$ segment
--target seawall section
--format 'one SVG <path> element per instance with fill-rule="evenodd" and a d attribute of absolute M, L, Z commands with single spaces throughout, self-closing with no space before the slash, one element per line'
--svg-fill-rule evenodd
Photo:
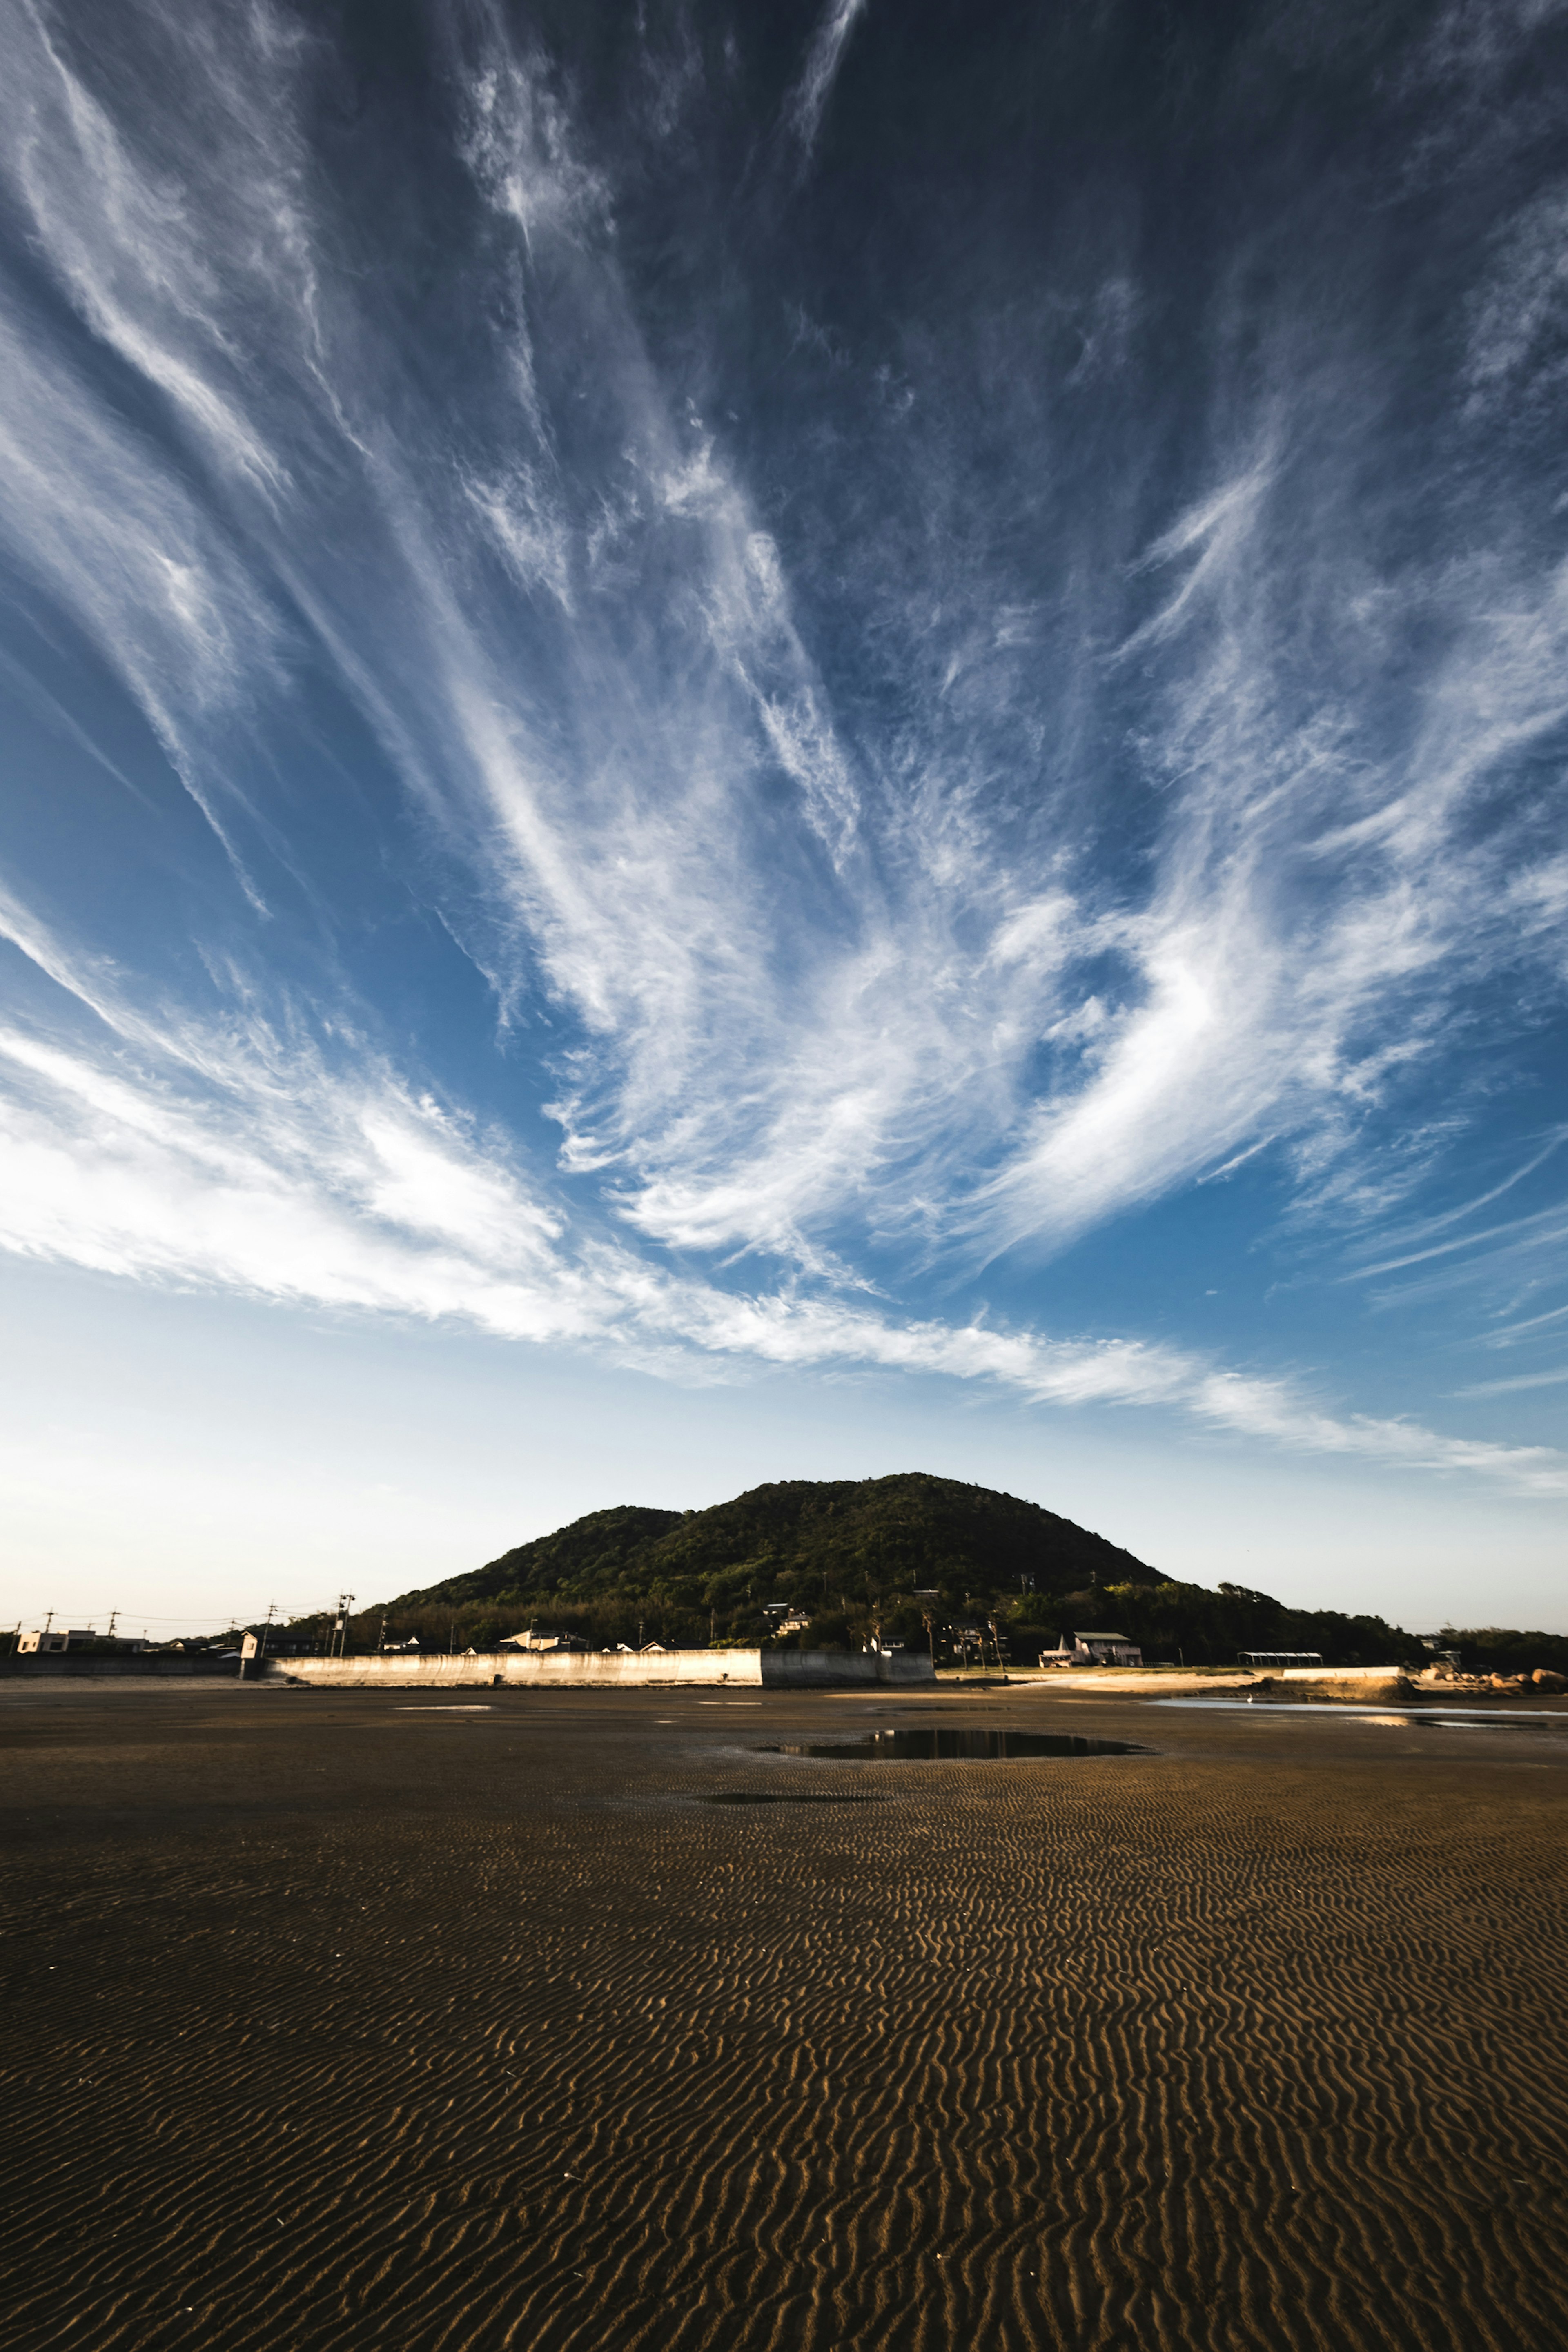
<path fill-rule="evenodd" d="M 8 1680 L 111 1679 L 143 1681 L 236 1678 L 238 1669 L 236 1661 L 197 1656 L 185 1657 L 152 1654 L 100 1657 L 86 1654 L 74 1657 L 68 1654 L 24 1655 L 0 1660 L 0 1675 Z"/>
<path fill-rule="evenodd" d="M 1287 1684 L 1301 1696 L 1340 1696 L 1374 1700 L 1412 1687 L 1397 1664 L 1363 1667 L 1179 1669 L 1057 1668 L 1037 1671 L 1011 1669 L 1008 1679 L 1021 1688 L 1058 1695 L 1137 1694 L 1188 1696 L 1254 1692 L 1265 1684 L 1277 1690 Z"/>
<path fill-rule="evenodd" d="M 837 1687 L 933 1685 L 930 1658 L 731 1649 L 671 1652 L 658 1655 L 584 1653 L 538 1655 L 510 1652 L 412 1656 L 405 1653 L 335 1659 L 302 1658 L 264 1662 L 267 1678 L 329 1687 L 460 1688 L 527 1686 L 579 1690 L 679 1685 L 773 1687 Z"/>
<path fill-rule="evenodd" d="M 936 1677 L 930 1656 L 904 1654 L 891 1655 L 780 1651 L 761 1653 L 761 1681 L 764 1687 L 917 1685 L 934 1686 Z"/>

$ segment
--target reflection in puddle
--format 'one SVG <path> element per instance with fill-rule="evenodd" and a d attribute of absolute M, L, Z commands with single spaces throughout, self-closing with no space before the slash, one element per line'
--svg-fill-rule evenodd
<path fill-rule="evenodd" d="M 1044 1757 L 1061 1758 L 1152 1754 L 1156 1751 L 1128 1742 L 1067 1734 L 1048 1734 L 1006 1729 L 987 1730 L 933 1727 L 904 1730 L 879 1730 L 864 1737 L 816 1743 L 782 1742 L 756 1752 L 840 1760 L 1017 1760 Z"/>

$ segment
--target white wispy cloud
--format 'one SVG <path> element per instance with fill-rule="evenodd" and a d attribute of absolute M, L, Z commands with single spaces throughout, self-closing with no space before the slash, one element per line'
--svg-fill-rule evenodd
<path fill-rule="evenodd" d="M 273 587 L 303 613 L 419 805 L 583 1033 L 554 1096 L 572 1167 L 604 1171 L 638 1230 L 679 1247 L 769 1250 L 818 1265 L 856 1227 L 931 1250 L 1055 1244 L 1282 1131 L 1320 1150 L 1432 1045 L 1443 992 L 1489 931 L 1516 940 L 1534 907 L 1545 946 L 1556 906 L 1546 865 L 1506 858 L 1460 836 L 1491 771 L 1560 716 L 1568 615 L 1561 581 L 1531 590 L 1484 571 L 1433 588 L 1458 625 L 1420 735 L 1394 764 L 1369 765 L 1346 711 L 1289 709 L 1289 627 L 1270 588 L 1293 514 L 1288 414 L 1269 426 L 1269 447 L 1170 524 L 1131 569 L 1157 602 L 1122 645 L 1120 668 L 1170 656 L 1153 759 L 1170 810 L 1146 892 L 1111 901 L 1092 871 L 1022 867 L 971 788 L 911 737 L 899 755 L 917 791 L 864 773 L 798 628 L 784 562 L 715 427 L 658 378 L 622 275 L 611 181 L 589 160 L 547 67 L 490 27 L 454 65 L 467 109 L 458 141 L 481 206 L 517 240 L 468 256 L 476 307 L 497 315 L 458 452 L 429 400 L 400 379 L 395 434 L 363 357 L 389 340 L 331 265 L 295 116 L 302 46 L 267 11 L 226 36 L 148 11 L 185 101 L 132 130 L 111 119 L 33 7 L 14 0 L 13 173 L 61 286 L 222 478 L 206 507 L 14 322 L 13 539 L 125 677 L 235 856 L 233 725 L 280 692 Z M 378 557 L 378 593 L 313 521 L 325 507 Z M 560 433 L 591 387 L 599 427 L 566 458 Z M 1331 602 L 1354 553 L 1328 549 L 1307 569 Z M 814 57 L 837 58 L 851 16 L 826 17 Z"/>
<path fill-rule="evenodd" d="M 92 1025 L 75 1034 L 0 1027 L 0 1246 L 128 1278 L 228 1288 L 284 1303 L 456 1320 L 514 1340 L 595 1347 L 651 1369 L 860 1366 L 990 1383 L 1044 1406 L 1121 1405 L 1177 1412 L 1221 1431 L 1397 1467 L 1479 1473 L 1527 1494 L 1568 1491 L 1568 1462 L 1545 1448 L 1505 1446 L 1440 1434 L 1405 1422 L 1332 1415 L 1281 1381 L 1228 1370 L 1194 1352 L 1131 1339 L 1057 1339 L 1034 1331 L 897 1316 L 841 1295 L 730 1290 L 651 1265 L 607 1229 L 574 1227 L 568 1209 L 508 1145 L 410 1086 L 380 1055 L 282 1034 L 264 1023 L 168 1032 L 85 981 L 38 922 L 13 919 L 8 931 Z"/>
<path fill-rule="evenodd" d="M 1543 1241 L 1554 1243 L 1563 1236 L 1565 1213 L 1562 1203 L 1549 1209 L 1499 1224 L 1484 1227 L 1357 1268 L 1342 1277 L 1346 1281 L 1370 1279 L 1459 1252 L 1482 1250 L 1498 1242 L 1533 1246 Z"/>
<path fill-rule="evenodd" d="M 214 911 L 212 953 L 268 901 L 259 859 L 291 856 L 287 820 L 246 776 L 252 741 L 298 718 L 298 678 L 313 663 L 370 725 L 432 856 L 417 880 L 519 1019 L 542 1006 L 556 1027 L 550 1089 L 566 1189 L 401 1078 L 343 1003 L 318 1005 L 309 1052 L 255 1021 L 237 1045 L 205 1015 L 135 1009 L 135 992 L 14 907 L 10 936 L 119 1041 L 102 1051 L 16 1026 L 9 1032 L 10 1244 L 123 1272 L 474 1321 L 498 1332 L 782 1362 L 870 1361 L 996 1380 L 1029 1396 L 1159 1404 L 1283 1442 L 1535 1480 L 1558 1475 L 1532 1455 L 1315 1412 L 1292 1391 L 1165 1349 L 954 1328 L 868 1306 L 868 1241 L 916 1260 L 1058 1246 L 1121 1212 L 1237 1169 L 1268 1142 L 1319 1204 L 1370 1200 L 1355 1139 L 1410 1067 L 1437 1054 L 1455 997 L 1519 959 L 1560 977 L 1568 868 L 1497 788 L 1568 712 L 1568 578 L 1485 543 L 1388 577 L 1313 436 L 1344 385 L 1276 375 L 1251 406 L 1235 391 L 1206 485 L 1138 534 L 1105 601 L 1116 625 L 1046 674 L 1047 604 L 989 563 L 1014 488 L 975 518 L 976 563 L 955 553 L 963 423 L 899 442 L 915 401 L 866 390 L 867 458 L 909 466 L 931 576 L 896 579 L 875 630 L 898 688 L 881 732 L 840 713 L 790 558 L 789 499 L 749 479 L 726 416 L 655 353 L 626 273 L 615 162 L 592 147 L 563 79 L 486 9 L 449 24 L 447 151 L 466 202 L 438 225 L 468 330 L 458 371 L 363 265 L 304 128 L 321 44 L 279 6 L 209 16 L 126 0 L 139 73 L 121 82 L 38 0 L 0 0 L 12 71 L 0 100 L 1 163 L 37 266 L 81 327 L 74 344 L 16 279 L 0 299 L 0 522 L 18 568 L 121 679 L 228 851 L 251 908 Z M 1462 403 L 1511 382 L 1549 342 L 1560 292 L 1545 211 L 1521 219 L 1475 299 Z M 1129 276 L 1105 275 L 1072 396 L 1128 374 L 1144 302 Z M 803 150 L 815 140 L 860 0 L 831 0 L 785 113 Z M 1136 858 L 1099 855 L 1103 742 L 1131 746 L 1147 838 Z M 673 1273 L 659 1250 L 783 1256 L 806 1288 L 744 1294 Z M 1035 767 L 998 777 L 986 732 L 1005 690 Z M 1470 1251 L 1431 1235 L 1375 1252 L 1369 1276 Z M 1418 637 L 1421 689 L 1395 724 L 1377 698 Z"/>
<path fill-rule="evenodd" d="M 281 487 L 280 467 L 218 380 L 234 362 L 215 317 L 221 289 L 204 222 L 201 234 L 187 211 L 188 193 L 152 173 L 63 55 L 43 7 L 16 0 L 8 52 L 9 122 L 6 147 L 10 173 L 61 279 L 96 334 L 172 402 L 222 463 L 268 487 Z M 230 108 L 230 136 L 247 110 Z M 222 72 L 213 72 L 208 88 L 221 91 Z"/>
<path fill-rule="evenodd" d="M 785 102 L 785 121 L 803 148 L 808 151 L 814 143 L 849 36 L 868 0 L 828 0 L 813 37 L 802 75 Z"/>
<path fill-rule="evenodd" d="M 237 802 L 226 768 L 205 761 L 198 747 L 206 730 L 229 721 L 274 667 L 278 632 L 275 616 L 192 499 L 138 439 L 113 420 L 9 318 L 0 315 L 0 523 L 35 588 L 59 601 L 133 696 L 184 785 L 231 857 L 245 887 L 255 896 L 232 834 Z"/>
<path fill-rule="evenodd" d="M 1552 573 L 1528 595 L 1486 573 L 1441 581 L 1437 593 L 1453 631 L 1452 648 L 1430 685 L 1426 722 L 1393 760 L 1373 766 L 1358 754 L 1342 714 L 1320 709 L 1284 722 L 1292 652 L 1270 604 L 1281 529 L 1269 526 L 1267 480 L 1255 468 L 1178 524 L 1152 552 L 1162 567 L 1185 556 L 1191 572 L 1123 650 L 1183 636 L 1187 656 L 1171 689 L 1158 756 L 1173 786 L 1157 883 L 1145 906 L 1097 930 L 1118 947 L 1128 971 L 1121 1005 L 1096 1025 L 1082 1079 L 1027 1112 L 1021 1143 L 983 1191 L 984 1227 L 996 1241 L 1066 1237 L 1116 1209 L 1154 1197 L 1273 1130 L 1295 1133 L 1310 1149 L 1380 1101 L 1402 1068 L 1441 1047 L 1440 1007 L 1480 966 L 1521 952 L 1514 898 L 1543 889 L 1553 860 L 1504 824 L 1488 835 L 1495 781 L 1509 761 L 1562 724 L 1568 639 L 1568 581 Z"/>
<path fill-rule="evenodd" d="M 1487 1397 L 1562 1384 L 1568 1380 L 1568 1366 L 1485 1382 L 1472 1384 L 1455 1392 L 1459 1397 Z"/>

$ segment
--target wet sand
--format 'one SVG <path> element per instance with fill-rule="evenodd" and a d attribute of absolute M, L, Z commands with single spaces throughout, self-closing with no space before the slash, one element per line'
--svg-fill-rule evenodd
<path fill-rule="evenodd" d="M 386 2351 L 837 2352 L 837 2347 L 1558 2347 L 1568 2335 L 1568 1715 L 1454 1730 L 1001 1691 L 923 1696 L 465 1695 L 0 1687 L 7 2030 L 0 2339 L 9 2347 L 386 2347 Z M 752 1752 L 770 1739 L 939 1723 L 1024 1726 L 1137 1742 L 1158 1754 L 1009 1763 L 842 1763 Z M 752 1795 L 857 1801 L 711 1803 Z"/>

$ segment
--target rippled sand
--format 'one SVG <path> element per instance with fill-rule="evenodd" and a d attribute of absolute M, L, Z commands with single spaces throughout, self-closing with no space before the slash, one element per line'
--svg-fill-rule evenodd
<path fill-rule="evenodd" d="M 1131 1698 L 773 1696 L 743 1706 L 661 1696 L 500 1694 L 486 1712 L 456 1713 L 389 1694 L 0 1690 L 7 1980 L 0 2339 L 9 2347 L 494 2348 L 1026 2347 L 1559 2347 L 1568 2336 L 1568 1940 L 1563 1906 L 1568 1720 L 1461 1731 L 1168 1713 Z M 836 1764 L 749 1752 L 778 1736 L 934 1722 L 1024 1723 L 1139 1741 L 1162 1754 L 1022 1764 Z M 708 1804 L 745 1793 L 857 1796 L 857 1804 Z"/>

